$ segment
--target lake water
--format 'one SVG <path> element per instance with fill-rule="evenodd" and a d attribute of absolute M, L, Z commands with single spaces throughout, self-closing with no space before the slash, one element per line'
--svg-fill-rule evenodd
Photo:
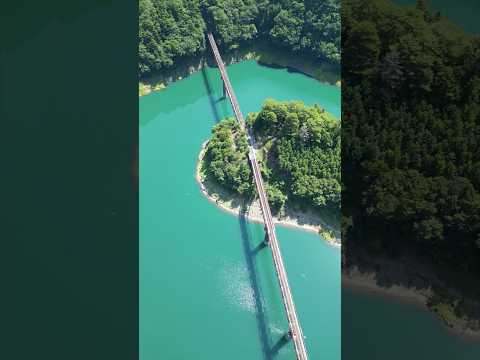
<path fill-rule="evenodd" d="M 415 360 L 433 359 L 438 360 L 480 360 L 480 342 L 476 340 L 466 339 L 452 333 L 445 327 L 435 315 L 419 305 L 402 302 L 393 298 L 370 294 L 345 287 L 342 291 L 342 359 L 348 360 L 367 359 L 373 360 L 377 359 L 402 360 L 408 359 Z"/>
<path fill-rule="evenodd" d="M 218 100 L 222 95 L 222 86 L 217 69 L 209 69 L 170 85 L 166 90 L 140 98 L 140 359 L 147 360 L 230 359 L 234 360 L 279 359 L 295 359 L 292 343 L 282 344 L 281 337 L 288 328 L 271 256 L 268 249 L 256 250 L 264 235 L 262 227 L 221 211 L 203 197 L 194 178 L 196 160 L 202 143 L 209 138 L 212 126 L 221 118 L 232 115 L 229 103 Z M 348 289 L 340 295 L 340 251 L 328 245 L 314 234 L 278 226 L 278 235 L 297 309 L 311 359 L 345 359 L 429 359 L 443 360 L 480 358 L 480 344 L 462 339 L 449 333 L 434 315 L 417 306 Z M 308 104 L 318 103 L 340 117 L 340 89 L 322 84 L 305 76 L 260 66 L 251 60 L 227 67 L 243 112 L 256 111 L 267 97 L 285 100 L 299 99 Z M 342 331 L 343 349 L 339 344 Z"/>
<path fill-rule="evenodd" d="M 194 177 L 196 163 L 201 144 L 209 138 L 212 126 L 220 119 L 232 115 L 229 103 L 222 99 L 222 84 L 217 69 L 208 69 L 170 85 L 166 90 L 140 98 L 140 270 L 140 360 L 217 360 L 295 359 L 292 342 L 285 344 L 280 340 L 288 327 L 270 250 L 257 248 L 264 236 L 263 227 L 224 212 L 204 198 Z M 284 227 L 277 227 L 278 236 L 299 318 L 306 338 L 306 345 L 311 359 L 340 360 L 341 295 L 340 290 L 340 250 L 326 244 L 318 235 Z M 340 89 L 288 71 L 263 67 L 252 60 L 227 67 L 244 114 L 258 109 L 267 97 L 283 100 L 301 100 L 310 105 L 316 103 L 340 117 Z"/>

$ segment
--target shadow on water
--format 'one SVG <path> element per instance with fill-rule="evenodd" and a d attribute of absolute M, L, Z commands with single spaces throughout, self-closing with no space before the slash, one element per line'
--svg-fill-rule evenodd
<path fill-rule="evenodd" d="M 280 70 L 286 69 L 287 72 L 295 74 L 301 74 L 305 76 L 310 78 L 314 78 L 312 75 L 304 71 L 295 68 L 290 66 L 274 64 L 275 63 L 268 63 L 260 61 L 258 61 L 258 64 L 263 67 Z"/>
<path fill-rule="evenodd" d="M 219 112 L 217 107 L 217 103 L 219 103 L 226 99 L 222 96 L 221 98 L 215 99 L 215 92 L 214 92 L 211 84 L 211 80 L 208 73 L 206 66 L 203 66 L 201 71 L 202 77 L 207 93 L 209 101 L 210 106 L 216 123 L 219 123 L 222 118 Z"/>
<path fill-rule="evenodd" d="M 272 355 L 276 355 L 282 347 L 286 345 L 289 341 L 290 339 L 288 335 L 286 333 L 285 335 L 281 337 L 271 349 L 270 352 Z"/>
<path fill-rule="evenodd" d="M 270 340 L 267 324 L 267 319 L 260 288 L 255 262 L 256 255 L 267 247 L 263 241 L 253 247 L 252 240 L 248 231 L 246 215 L 247 207 L 243 204 L 239 215 L 240 231 L 248 272 L 250 284 L 253 291 L 259 335 L 265 360 L 274 360 L 280 349 L 289 342 L 289 337 L 285 334 L 281 336 L 274 342 Z M 217 99 L 208 71 L 205 65 L 201 71 L 203 81 L 209 99 L 209 103 L 216 123 L 229 114 L 228 107 L 228 101 L 224 93 Z M 219 75 L 219 83 L 223 85 Z M 224 116 L 219 113 L 222 112 Z"/>
<path fill-rule="evenodd" d="M 259 284 L 257 271 L 255 264 L 255 258 L 258 253 L 263 250 L 267 250 L 267 245 L 263 242 L 254 247 L 251 246 L 251 239 L 247 227 L 246 213 L 247 209 L 245 205 L 243 205 L 239 215 L 240 231 L 247 265 L 249 278 L 253 293 L 255 304 L 257 322 L 262 349 L 265 360 L 274 360 L 276 355 L 282 347 L 288 343 L 289 339 L 286 335 L 282 336 L 277 341 L 271 348 L 269 334 L 267 327 L 267 320 Z"/>

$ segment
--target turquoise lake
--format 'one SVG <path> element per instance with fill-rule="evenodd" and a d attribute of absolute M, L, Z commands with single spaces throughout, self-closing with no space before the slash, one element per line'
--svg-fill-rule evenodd
<path fill-rule="evenodd" d="M 170 85 L 168 89 L 140 98 L 140 360 L 210 359 L 257 360 L 295 359 L 292 343 L 283 344 L 280 340 L 288 327 L 269 249 L 255 249 L 264 237 L 263 227 L 223 212 L 204 198 L 194 177 L 196 162 L 202 143 L 209 138 L 212 126 L 220 119 L 232 115 L 230 105 L 222 98 L 222 84 L 217 69 L 208 69 Z M 450 333 L 434 315 L 418 306 L 363 292 L 340 288 L 340 250 L 328 245 L 316 234 L 278 226 L 278 236 L 295 302 L 311 359 L 393 359 L 475 360 L 480 358 L 480 343 L 463 339 Z M 317 103 L 340 117 L 340 88 L 326 85 L 300 74 L 260 66 L 252 60 L 227 67 L 243 112 L 256 111 L 267 97 L 284 100 L 302 100 L 307 104 Z"/>
<path fill-rule="evenodd" d="M 223 212 L 202 195 L 194 176 L 196 163 L 201 144 L 209 138 L 213 124 L 232 113 L 230 104 L 222 98 L 222 83 L 217 69 L 207 69 L 169 86 L 166 90 L 140 98 L 140 184 L 140 290 L 140 360 L 230 359 L 234 360 L 279 359 L 295 359 L 292 342 L 284 344 L 281 340 L 288 327 L 270 251 L 256 249 L 264 236 L 262 226 Z M 340 250 L 329 245 L 316 234 L 278 226 L 277 232 L 299 318 L 306 340 L 306 345 L 311 359 L 340 360 L 341 293 L 340 284 Z M 261 66 L 252 60 L 227 67 L 243 113 L 257 111 L 267 97 L 282 100 L 301 100 L 310 105 L 318 104 L 340 118 L 340 88 L 322 83 L 300 74 Z"/>

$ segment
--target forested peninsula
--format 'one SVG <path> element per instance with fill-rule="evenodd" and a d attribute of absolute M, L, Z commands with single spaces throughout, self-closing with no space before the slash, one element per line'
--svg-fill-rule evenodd
<path fill-rule="evenodd" d="M 330 241 L 339 241 L 340 195 L 340 168 L 341 126 L 340 121 L 317 105 L 310 107 L 298 101 L 282 102 L 267 100 L 258 113 L 250 113 L 246 119 L 255 139 L 257 153 L 266 187 L 267 195 L 272 211 L 279 221 L 289 218 L 299 227 L 303 222 L 319 232 Z M 256 195 L 250 167 L 247 160 L 248 146 L 246 134 L 233 117 L 223 120 L 213 128 L 211 138 L 206 145 L 201 157 L 198 176 L 208 195 L 216 191 L 219 200 L 228 201 L 234 198 L 250 207 Z M 302 222 L 297 220 L 303 216 Z"/>
<path fill-rule="evenodd" d="M 480 38 L 469 36 L 438 13 L 429 12 L 425 1 L 418 1 L 416 6 L 403 8 L 384 0 L 343 0 L 342 5 L 342 37 L 343 41 L 342 76 L 342 174 L 343 188 L 342 197 L 344 261 L 345 270 L 356 266 L 375 273 L 384 283 L 431 291 L 426 299 L 427 305 L 439 314 L 449 325 L 464 329 L 480 329 L 480 289 L 478 282 L 480 269 Z"/>
<path fill-rule="evenodd" d="M 268 44 L 272 49 L 279 50 L 291 59 L 297 59 L 314 64 L 328 63 L 339 69 L 340 59 L 340 0 L 313 1 L 309 0 L 139 0 L 139 53 L 138 74 L 140 79 L 146 79 L 159 72 L 169 72 L 182 63 L 189 63 L 209 53 L 205 38 L 205 32 L 212 31 L 223 53 L 233 52 L 262 42 Z"/>

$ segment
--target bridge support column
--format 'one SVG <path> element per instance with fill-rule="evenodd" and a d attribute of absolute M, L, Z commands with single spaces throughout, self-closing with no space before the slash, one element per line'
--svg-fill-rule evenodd
<path fill-rule="evenodd" d="M 263 242 L 265 246 L 269 246 L 269 242 L 271 240 L 269 239 L 267 227 L 264 228 L 265 235 L 264 240 Z"/>
<path fill-rule="evenodd" d="M 223 80 L 222 78 L 223 90 L 223 98 L 226 98 L 227 97 L 227 93 L 225 83 L 224 84 Z"/>

